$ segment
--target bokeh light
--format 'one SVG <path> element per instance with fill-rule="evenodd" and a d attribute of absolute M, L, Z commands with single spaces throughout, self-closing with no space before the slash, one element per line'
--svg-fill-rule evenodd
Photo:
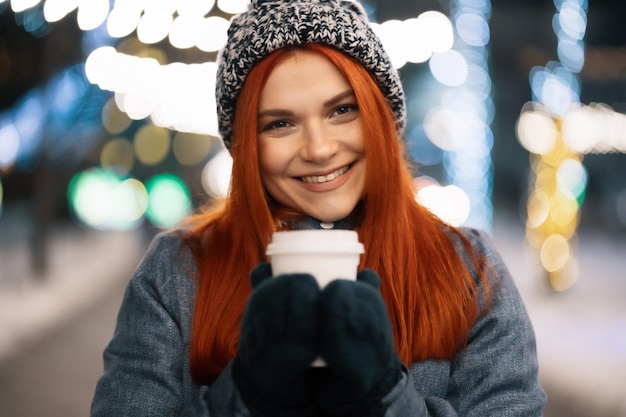
<path fill-rule="evenodd" d="M 178 0 L 177 4 L 177 11 L 179 15 L 183 15 L 202 16 L 206 15 L 212 9 L 215 4 L 215 0 Z"/>
<path fill-rule="evenodd" d="M 468 71 L 468 64 L 462 54 L 454 50 L 447 51 L 434 54 L 429 63 L 431 71 L 436 80 L 447 86 L 459 86 L 466 82 Z"/>
<path fill-rule="evenodd" d="M 223 18 L 218 16 L 209 16 L 202 21 L 196 33 L 195 45 L 201 50 L 207 52 L 215 52 L 222 48 L 227 43 L 227 32 L 230 22 Z"/>
<path fill-rule="evenodd" d="M 526 226 L 531 229 L 536 229 L 542 225 L 547 220 L 550 213 L 550 198 L 542 189 L 535 189 L 527 200 L 527 219 Z"/>
<path fill-rule="evenodd" d="M 0 170 L 10 167 L 15 161 L 19 153 L 20 143 L 19 133 L 14 125 L 9 121 L 4 121 L 0 126 Z"/>
<path fill-rule="evenodd" d="M 405 36 L 403 36 L 404 22 L 396 19 L 393 19 L 383 22 L 379 25 L 375 25 L 374 29 L 381 41 L 386 47 L 387 52 L 391 60 L 394 67 L 400 68 L 406 64 L 408 60 L 407 55 L 403 52 L 412 49 L 413 42 Z"/>
<path fill-rule="evenodd" d="M 126 2 L 116 1 L 114 7 L 111 11 L 107 19 L 107 30 L 110 36 L 114 38 L 121 38 L 130 35 L 137 27 L 141 18 L 142 8 L 140 2 Z"/>
<path fill-rule="evenodd" d="M 437 184 L 429 184 L 419 188 L 416 197 L 417 201 L 445 222 L 454 226 L 460 226 L 466 221 L 469 216 L 470 210 L 470 201 L 468 195 L 460 187 L 453 185 L 449 185 L 443 187 Z"/>
<path fill-rule="evenodd" d="M 186 216 L 188 215 L 191 209 L 191 200 L 189 192 L 183 181 L 178 177 L 169 173 L 155 175 L 146 181 L 146 187 L 148 194 L 148 204 L 146 212 L 146 217 L 155 225 L 166 228 L 174 226 Z"/>
<path fill-rule="evenodd" d="M 545 67 L 535 67 L 531 72 L 530 77 L 531 89 L 534 100 L 543 104 L 548 112 L 557 116 L 562 116 L 575 104 L 579 102 L 580 86 L 580 82 L 570 71 L 559 65 L 553 64 L 553 68 Z"/>
<path fill-rule="evenodd" d="M 599 103 L 593 103 L 589 105 L 574 108 L 563 117 L 563 132 L 564 138 L 569 148 L 578 153 L 593 153 L 626 152 L 626 115 L 617 112 L 607 105 Z"/>
<path fill-rule="evenodd" d="M 146 44 L 152 44 L 160 42 L 167 37 L 173 25 L 173 16 L 164 10 L 156 9 L 150 9 L 153 11 L 145 12 L 141 17 L 137 26 L 137 36 L 140 41 Z"/>
<path fill-rule="evenodd" d="M 553 234 L 546 238 L 541 247 L 540 252 L 540 257 L 543 267 L 549 272 L 554 272 L 564 267 L 572 255 L 568 240 L 564 237 L 558 234 Z"/>
<path fill-rule="evenodd" d="M 104 104 L 102 111 L 102 124 L 107 132 L 114 135 L 122 133 L 125 130 L 131 125 L 132 121 L 124 112 L 120 111 L 113 98 L 111 98 Z"/>
<path fill-rule="evenodd" d="M 115 190 L 115 199 L 120 203 L 117 207 L 117 215 L 129 224 L 137 224 L 145 213 L 148 206 L 148 193 L 143 183 L 136 179 L 132 178 L 127 178 L 118 185 Z"/>
<path fill-rule="evenodd" d="M 409 150 L 413 159 L 421 166 L 425 166 L 436 165 L 442 162 L 443 154 L 443 150 L 434 144 L 426 134 L 424 125 L 419 125 L 410 130 L 407 142 Z"/>
<path fill-rule="evenodd" d="M 115 101 L 119 109 L 126 113 L 132 119 L 139 120 L 151 116 L 152 122 L 157 125 L 180 131 L 218 136 L 214 90 L 217 66 L 214 62 L 194 64 L 173 63 L 161 66 L 155 58 L 139 57 L 119 53 L 110 47 L 101 47 L 92 52 L 88 57 L 86 63 L 86 73 L 89 80 L 104 90 L 115 92 Z"/>
<path fill-rule="evenodd" d="M 439 105 L 432 106 L 424 118 L 423 130 L 430 141 L 443 151 L 442 160 L 447 183 L 462 190 L 469 200 L 469 214 L 462 224 L 490 231 L 493 211 L 491 202 L 492 180 L 491 150 L 493 146 L 493 135 L 490 125 L 494 118 L 495 108 L 491 97 L 492 84 L 488 66 L 490 33 L 488 21 L 491 15 L 491 1 L 451 0 L 449 7 L 450 19 L 446 18 L 452 28 L 453 40 L 446 49 L 434 51 L 428 65 L 433 79 L 442 86 Z"/>
<path fill-rule="evenodd" d="M 576 271 L 573 248 L 571 242 L 575 239 L 580 216 L 580 208 L 584 200 L 587 177 L 586 171 L 581 162 L 580 156 L 569 149 L 564 141 L 561 129 L 562 124 L 555 120 L 552 125 L 556 132 L 556 140 L 549 150 L 541 154 L 531 153 L 531 164 L 534 181 L 527 204 L 526 237 L 531 246 L 537 250 L 543 269 L 548 273 L 547 282 L 553 290 L 562 291 L 574 284 L 577 276 L 570 275 Z"/>
<path fill-rule="evenodd" d="M 586 32 L 587 21 L 586 10 L 581 6 L 588 2 L 585 0 L 583 2 L 575 1 L 563 1 L 559 11 L 555 16 L 554 24 L 555 23 L 554 31 L 559 35 L 559 38 L 567 37 L 578 40 L 582 40 Z"/>
<path fill-rule="evenodd" d="M 212 149 L 214 142 L 212 137 L 207 135 L 200 135 L 183 132 L 177 132 L 174 136 L 172 148 L 174 155 L 179 163 L 183 165 L 195 165 L 204 162 L 207 158 Z"/>
<path fill-rule="evenodd" d="M 560 192 L 565 195 L 570 194 L 576 199 L 579 200 L 584 194 L 587 183 L 587 171 L 579 160 L 569 158 L 562 161 L 556 172 L 557 186 Z"/>
<path fill-rule="evenodd" d="M 71 180 L 68 189 L 68 199 L 72 212 L 78 221 L 90 227 L 102 230 L 126 230 L 138 227 L 143 223 L 144 216 L 155 225 L 159 227 L 172 227 L 187 215 L 191 209 L 191 200 L 189 192 L 183 181 L 175 175 L 170 173 L 159 174 L 149 178 L 145 185 L 136 178 L 124 178 L 109 170 L 101 168 L 92 168 L 76 174 Z"/>
<path fill-rule="evenodd" d="M 20 12 L 35 6 L 40 3 L 40 0 L 11 0 L 11 6 L 12 10 L 16 13 Z"/>
<path fill-rule="evenodd" d="M 488 23 L 485 17 L 479 14 L 473 13 L 460 13 L 455 20 L 455 26 L 459 36 L 466 44 L 473 46 L 484 46 L 489 43 L 490 33 Z"/>
<path fill-rule="evenodd" d="M 195 34 L 201 31 L 203 27 L 204 18 L 202 16 L 190 15 L 179 15 L 173 21 L 169 30 L 169 43 L 176 48 L 183 49 L 187 49 L 196 45 L 196 36 Z"/>
<path fill-rule="evenodd" d="M 216 64 L 209 61 L 202 64 L 168 63 L 151 58 L 142 51 L 129 55 L 109 46 L 103 46 L 90 52 L 86 64 L 86 73 L 89 81 L 104 90 L 114 92 L 117 107 L 131 119 L 139 121 L 149 116 L 155 125 L 178 131 L 214 136 L 218 135 L 214 95 Z M 139 41 L 144 45 L 153 45 L 167 38 L 173 47 L 183 49 L 195 47 L 202 51 L 213 53 L 225 45 L 229 20 L 222 15 L 211 15 L 214 1 L 164 1 L 154 2 L 117 0 L 110 11 L 106 23 L 107 30 L 112 37 L 126 37 L 136 30 Z M 468 74 L 476 69 L 467 64 L 464 57 L 454 52 L 448 54 L 454 44 L 455 37 L 453 25 L 448 17 L 438 11 L 427 11 L 414 18 L 403 20 L 392 20 L 373 25 L 396 67 L 400 69 L 406 62 L 423 63 L 436 54 L 441 65 L 435 65 L 437 77 L 449 85 L 460 85 L 468 79 Z M 225 14 L 237 14 L 247 9 L 250 0 L 217 1 L 218 8 Z M 468 20 L 467 16 L 459 19 L 468 36 L 475 36 L 474 30 L 481 31 L 479 38 L 488 39 L 488 33 L 480 22 Z M 455 70 L 449 70 L 450 62 L 454 62 Z M 484 83 L 484 77 L 473 78 Z"/>
<path fill-rule="evenodd" d="M 561 39 L 558 44 L 557 51 L 559 59 L 564 65 L 574 72 L 581 72 L 584 62 L 584 44 L 580 41 L 575 41 L 567 39 Z"/>
<path fill-rule="evenodd" d="M 77 9 L 77 24 L 81 30 L 88 31 L 96 28 L 102 24 L 106 19 L 110 10 L 109 0 L 46 0 L 43 6 L 43 11 L 44 19 L 48 22 L 55 22 L 60 20 Z M 11 0 L 11 6 L 14 12 L 18 13 L 36 6 L 40 4 L 42 0 Z"/>
<path fill-rule="evenodd" d="M 516 125 L 516 132 L 519 140 L 523 147 L 533 153 L 538 154 L 547 154 L 554 146 L 557 139 L 557 132 L 555 124 L 552 118 L 547 113 L 540 111 L 526 111 L 521 114 Z"/>
<path fill-rule="evenodd" d="M 585 60 L 583 39 L 586 31 L 587 0 L 560 0 L 554 2 L 557 10 L 553 18 L 553 30 L 557 37 L 557 48 L 558 62 L 548 62 L 545 67 L 534 67 L 530 73 L 530 85 L 534 102 L 525 104 L 517 122 L 516 132 L 521 145 L 532 153 L 530 158 L 533 177 L 527 205 L 526 239 L 538 252 L 541 264 L 547 275 L 546 283 L 555 291 L 563 291 L 571 287 L 576 280 L 577 266 L 572 243 L 575 239 L 580 215 L 580 208 L 584 201 L 587 182 L 587 174 L 582 162 L 581 154 L 611 143 L 613 138 L 607 131 L 613 131 L 601 117 L 595 117 L 594 108 L 580 105 L 581 82 L 577 74 L 582 68 Z"/>
<path fill-rule="evenodd" d="M 49 22 L 56 22 L 62 19 L 73 11 L 78 7 L 78 0 L 47 0 L 44 4 L 43 12 L 44 14 L 44 18 Z"/>
<path fill-rule="evenodd" d="M 93 170 L 88 172 L 83 172 L 73 177 L 68 188 L 68 195 L 71 206 L 75 214 L 80 221 L 93 227 L 99 228 L 105 224 L 109 219 L 111 210 L 110 203 L 107 198 L 111 190 L 117 183 L 117 179 L 114 175 L 104 171 Z"/>
<path fill-rule="evenodd" d="M 426 11 L 419 15 L 415 23 L 422 28 L 419 32 L 422 36 L 419 38 L 415 38 L 414 40 L 420 39 L 429 45 L 429 48 L 433 53 L 446 51 L 452 48 L 454 43 L 454 31 L 453 26 L 448 17 L 442 13 L 437 11 Z"/>
<path fill-rule="evenodd" d="M 39 91 L 33 91 L 26 96 L 18 106 L 14 113 L 13 123 L 18 135 L 20 141 L 18 158 L 16 162 L 20 163 L 25 167 L 30 166 L 34 159 L 42 138 L 42 131 L 46 113 L 44 104 L 41 95 Z"/>
<path fill-rule="evenodd" d="M 78 25 L 81 30 L 86 31 L 93 30 L 102 24 L 106 19 L 108 15 L 110 6 L 109 4 L 109 0 L 79 0 L 77 18 Z"/>
<path fill-rule="evenodd" d="M 231 177 L 233 160 L 229 152 L 224 149 L 211 158 L 204 168 L 202 174 L 202 181 L 203 187 L 209 196 L 217 198 L 223 197 L 227 195 L 229 190 Z"/>
<path fill-rule="evenodd" d="M 250 0 L 217 0 L 217 5 L 219 9 L 223 12 L 228 14 L 232 14 L 243 13 L 248 7 Z"/>
<path fill-rule="evenodd" d="M 135 135 L 133 141 L 135 154 L 138 160 L 143 164 L 148 166 L 155 165 L 163 161 L 170 151 L 170 133 L 167 129 L 150 124 L 146 124 L 140 128 Z"/>
<path fill-rule="evenodd" d="M 100 154 L 100 165 L 103 167 L 115 172 L 121 176 L 128 174 L 131 171 L 134 164 L 134 156 L 133 145 L 126 138 L 112 138 L 104 145 Z"/>
<path fill-rule="evenodd" d="M 372 28 L 381 40 L 395 67 L 400 68 L 408 62 L 413 63 L 419 63 L 426 62 L 434 53 L 446 51 L 452 48 L 454 41 L 454 33 L 452 25 L 448 17 L 438 11 L 427 11 L 414 18 L 410 18 L 406 20 L 390 20 L 379 23 L 372 22 Z"/>

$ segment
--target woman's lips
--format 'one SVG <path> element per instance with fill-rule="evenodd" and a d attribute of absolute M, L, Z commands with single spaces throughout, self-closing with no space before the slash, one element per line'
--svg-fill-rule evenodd
<path fill-rule="evenodd" d="M 315 176 L 308 176 L 300 177 L 300 181 L 307 183 L 325 183 L 333 180 L 345 174 L 351 166 L 347 165 L 334 171 L 329 174 L 325 175 Z"/>

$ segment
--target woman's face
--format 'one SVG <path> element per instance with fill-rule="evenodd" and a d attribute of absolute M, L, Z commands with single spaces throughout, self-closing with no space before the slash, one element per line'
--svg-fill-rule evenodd
<path fill-rule="evenodd" d="M 348 216 L 362 197 L 365 183 L 365 159 L 361 118 L 352 88 L 336 67 L 324 56 L 308 51 L 296 51 L 275 67 L 264 86 L 260 97 L 258 119 L 258 135 L 261 178 L 266 191 L 276 200 L 286 206 L 326 222 L 333 222 Z"/>

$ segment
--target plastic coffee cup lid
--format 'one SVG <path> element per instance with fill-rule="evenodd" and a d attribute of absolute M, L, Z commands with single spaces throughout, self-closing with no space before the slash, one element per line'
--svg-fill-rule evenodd
<path fill-rule="evenodd" d="M 289 231 L 277 232 L 273 234 L 271 243 L 267 246 L 266 255 L 289 254 L 314 253 L 360 254 L 364 253 L 364 247 L 362 243 L 358 241 L 358 236 L 357 232 L 349 230 L 299 230 L 295 231 Z"/>

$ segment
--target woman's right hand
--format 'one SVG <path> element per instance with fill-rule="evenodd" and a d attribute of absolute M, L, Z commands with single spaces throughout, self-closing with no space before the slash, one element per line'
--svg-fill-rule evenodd
<path fill-rule="evenodd" d="M 318 317 L 317 306 L 320 290 L 316 280 L 310 274 L 291 274 L 272 277 L 270 263 L 264 262 L 255 267 L 250 276 L 253 290 L 244 314 L 240 337 L 238 354 L 233 363 L 233 377 L 244 401 L 254 416 L 283 416 L 296 417 L 312 415 L 313 403 L 313 384 L 311 378 L 311 364 L 318 355 Z"/>
<path fill-rule="evenodd" d="M 328 367 L 320 369 L 318 382 L 317 403 L 326 416 L 382 417 L 387 409 L 382 400 L 401 379 L 401 364 L 395 352 L 392 328 L 385 303 L 379 290 L 381 280 L 371 268 L 359 271 L 356 281 L 338 280 L 332 282 L 321 292 L 319 306 L 320 328 L 320 352 Z"/>

